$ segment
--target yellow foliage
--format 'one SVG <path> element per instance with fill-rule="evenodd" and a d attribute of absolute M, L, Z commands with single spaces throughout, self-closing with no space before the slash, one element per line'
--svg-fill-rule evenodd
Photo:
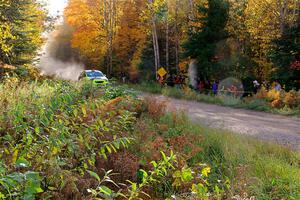
<path fill-rule="evenodd" d="M 281 108 L 284 106 L 288 106 L 286 107 L 293 108 L 299 106 L 300 106 L 300 91 L 298 91 L 292 90 L 288 92 L 283 91 L 277 91 L 274 89 L 268 91 L 263 87 L 255 96 L 255 98 L 264 99 L 266 99 L 271 102 L 271 107 L 276 108 Z"/>
<path fill-rule="evenodd" d="M 278 100 L 280 99 L 280 92 L 275 90 L 276 89 L 274 89 L 270 90 L 267 94 L 267 99 L 271 101 Z"/>
<path fill-rule="evenodd" d="M 64 12 L 64 15 L 67 23 L 72 26 L 75 30 L 71 42 L 71 47 L 78 49 L 83 56 L 90 59 L 94 65 L 99 65 L 100 59 L 104 57 L 107 49 L 107 44 L 105 40 L 106 34 L 106 30 L 104 30 L 102 23 L 104 17 L 105 16 L 101 15 L 103 8 L 101 7 L 100 0 L 83 1 L 81 0 L 70 0 L 69 3 Z"/>
<path fill-rule="evenodd" d="M 286 93 L 286 94 L 283 101 L 285 104 L 286 105 L 291 108 L 296 107 L 300 105 L 300 92 L 296 92 L 295 90 L 291 90 L 290 92 Z"/>
<path fill-rule="evenodd" d="M 188 67 L 189 61 L 187 60 L 185 60 L 179 63 L 179 67 L 180 71 L 184 72 L 185 70 L 186 72 Z"/>
<path fill-rule="evenodd" d="M 25 65 L 24 66 L 24 67 L 28 73 L 27 79 L 28 78 L 30 80 L 37 80 L 41 78 L 41 74 L 39 70 L 40 69 L 38 69 L 35 67 L 31 65 L 27 64 Z"/>
<path fill-rule="evenodd" d="M 114 48 L 116 56 L 116 64 L 119 65 L 120 71 L 124 73 L 128 72 L 130 80 L 136 80 L 138 75 L 138 66 L 141 61 L 140 59 L 145 43 L 147 35 L 146 33 L 140 25 L 141 21 L 140 14 L 145 6 L 145 3 L 142 1 L 132 0 L 123 5 L 121 13 L 123 14 L 119 21 L 120 27 L 116 35 L 114 43 Z"/>

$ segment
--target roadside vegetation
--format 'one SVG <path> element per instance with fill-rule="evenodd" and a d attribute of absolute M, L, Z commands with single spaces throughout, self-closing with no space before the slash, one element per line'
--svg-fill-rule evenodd
<path fill-rule="evenodd" d="M 144 83 L 129 86 L 141 91 L 156 94 L 161 94 L 170 97 L 195 101 L 226 106 L 236 108 L 242 108 L 252 110 L 274 113 L 275 114 L 287 115 L 300 117 L 300 91 L 291 90 L 290 92 L 272 90 L 268 91 L 263 88 L 256 94 L 252 96 L 242 98 L 234 97 L 230 95 L 223 95 L 203 94 L 189 88 L 180 89 L 175 87 L 170 87 L 166 86 L 162 87 L 160 84 L 153 82 L 142 82 Z"/>
<path fill-rule="evenodd" d="M 222 199 L 231 198 L 242 199 L 245 195 L 259 199 L 300 199 L 299 159 L 298 154 L 279 146 L 268 144 L 191 124 L 183 114 L 165 112 L 165 104 L 148 99 L 140 99 L 123 87 L 105 88 L 95 90 L 90 83 L 73 83 L 62 81 L 44 80 L 36 82 L 25 82 L 19 83 L 7 82 L 0 85 L 0 142 L 2 150 L 0 156 L 0 199 L 139 199 Z"/>
<path fill-rule="evenodd" d="M 0 0 L 0 199 L 19 200 L 49 199 L 60 200 L 128 199 L 205 200 L 234 199 L 240 200 L 265 199 L 300 200 L 300 153 L 287 148 L 218 130 L 206 128 L 191 123 L 183 113 L 166 112 L 166 104 L 152 99 L 140 99 L 134 90 L 118 85 L 96 88 L 89 82 L 70 82 L 43 76 L 48 74 L 57 77 L 70 77 L 77 81 L 76 73 L 84 68 L 102 70 L 110 78 L 136 83 L 140 81 L 157 80 L 158 70 L 167 72 L 160 76 L 160 81 L 173 75 L 186 76 L 189 71 L 196 71 L 190 80 L 220 80 L 229 77 L 270 82 L 277 80 L 288 89 L 299 88 L 300 58 L 299 48 L 300 16 L 297 0 L 284 2 L 277 0 L 262 1 L 258 0 L 237 1 L 213 0 L 132 0 L 123 1 L 111 0 L 69 0 L 63 13 L 61 25 L 54 26 L 56 17 L 48 14 L 46 5 L 40 0 Z M 199 94 L 189 89 L 162 88 L 156 84 L 143 84 L 133 86 L 138 90 L 174 97 L 240 108 L 246 108 L 283 114 L 299 116 L 299 92 L 294 91 L 277 93 L 262 90 L 255 96 L 242 100 L 226 96 L 214 96 Z M 47 31 L 55 30 L 45 47 Z M 49 56 L 53 62 L 42 63 L 41 58 Z"/>

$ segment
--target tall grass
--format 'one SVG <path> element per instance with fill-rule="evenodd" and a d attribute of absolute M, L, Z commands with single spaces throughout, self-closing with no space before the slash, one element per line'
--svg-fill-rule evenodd
<path fill-rule="evenodd" d="M 137 90 L 141 90 L 142 91 L 156 94 L 160 94 L 162 92 L 162 88 L 164 88 L 155 82 L 151 81 L 147 82 L 142 82 L 141 84 L 137 84 L 131 85 L 129 86 Z"/>
<path fill-rule="evenodd" d="M 259 199 L 300 199 L 300 153 L 278 145 L 259 141 L 248 137 L 208 128 L 189 123 L 185 118 L 181 123 L 176 125 L 177 128 L 181 127 L 183 133 L 187 133 L 196 134 L 204 138 L 203 142 L 197 144 L 204 150 L 189 160 L 190 165 L 198 163 L 208 163 L 212 168 L 212 173 L 216 175 L 211 179 L 222 179 L 222 177 L 229 177 L 231 182 L 231 196 L 238 195 L 242 196 L 244 192 Z M 173 117 L 170 113 L 162 119 L 164 123 L 172 126 L 173 121 Z"/>

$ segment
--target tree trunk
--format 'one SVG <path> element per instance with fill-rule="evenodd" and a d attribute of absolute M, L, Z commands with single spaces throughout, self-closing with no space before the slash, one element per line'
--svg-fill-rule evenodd
<path fill-rule="evenodd" d="M 157 77 L 157 71 L 160 67 L 160 63 L 159 46 L 157 33 L 157 29 L 156 20 L 155 11 L 153 10 L 151 14 L 152 14 L 152 30 L 153 40 L 153 44 L 155 60 L 155 69 L 156 79 Z M 154 2 L 153 0 L 149 0 L 149 1 L 153 6 Z"/>
<path fill-rule="evenodd" d="M 160 51 L 158 39 L 157 31 L 156 20 L 155 21 L 154 25 L 155 35 L 156 48 L 157 54 L 157 64 L 158 62 L 157 68 L 158 70 L 161 66 L 160 59 Z"/>
<path fill-rule="evenodd" d="M 188 1 L 189 3 L 189 9 L 188 14 L 189 12 L 188 17 L 188 23 L 190 23 L 190 22 L 195 20 L 194 7 L 194 0 L 190 0 Z M 194 31 L 193 25 L 192 27 L 190 24 L 188 29 L 190 34 Z"/>
<path fill-rule="evenodd" d="M 169 9 L 168 0 L 167 1 L 167 9 L 166 24 L 166 66 L 168 72 L 169 70 Z"/>
<path fill-rule="evenodd" d="M 178 7 L 179 3 L 178 0 L 176 0 L 175 11 L 175 54 L 176 70 L 178 75 L 179 71 L 179 36 L 178 19 L 179 21 L 178 17 L 178 13 L 179 9 Z"/>
<path fill-rule="evenodd" d="M 285 30 L 286 22 L 286 16 L 288 7 L 288 3 L 287 0 L 284 0 L 282 3 L 281 0 L 277 0 L 277 5 L 280 10 L 280 15 L 279 19 L 280 25 L 280 30 L 281 34 L 283 34 Z"/>
<path fill-rule="evenodd" d="M 156 79 L 157 77 L 157 71 L 158 67 L 157 56 L 156 41 L 155 32 L 153 27 L 155 26 L 153 24 L 152 31 L 153 43 L 154 57 L 155 63 L 155 67 Z"/>
<path fill-rule="evenodd" d="M 293 26 L 296 26 L 298 22 L 298 20 L 300 16 L 300 1 L 298 0 L 294 0 L 293 11 Z M 298 14 L 297 12 L 298 10 Z"/>
<path fill-rule="evenodd" d="M 193 0 L 189 0 L 189 10 L 190 8 L 189 14 L 190 20 L 193 20 L 195 18 L 194 13 L 194 4 Z"/>
<path fill-rule="evenodd" d="M 113 42 L 115 34 L 115 29 L 117 21 L 117 8 L 116 0 L 103 0 L 103 4 L 104 12 L 103 10 L 104 16 L 104 28 L 106 32 L 106 39 L 107 49 L 105 61 L 106 67 L 107 72 L 106 72 L 109 77 L 112 75 L 113 67 Z"/>
<path fill-rule="evenodd" d="M 112 74 L 113 62 L 113 41 L 114 27 L 114 23 L 115 19 L 114 21 L 115 16 L 114 9 L 115 4 L 114 0 L 110 0 L 110 13 L 109 24 L 110 28 L 109 35 L 109 62 L 110 60 L 109 65 L 109 76 L 113 75 Z"/>
<path fill-rule="evenodd" d="M 159 47 L 157 32 L 156 20 L 154 17 L 153 22 L 153 38 L 155 57 L 155 61 L 156 67 L 155 65 L 156 74 L 157 76 L 157 72 L 160 67 L 160 62 Z"/>
<path fill-rule="evenodd" d="M 108 9 L 107 0 L 104 0 L 103 5 L 104 3 L 104 26 L 106 30 L 106 40 L 108 41 L 109 32 L 108 17 Z M 105 60 L 106 68 L 107 72 L 106 73 L 108 77 L 109 75 L 109 55 L 108 57 L 109 52 L 107 50 L 107 54 Z"/>

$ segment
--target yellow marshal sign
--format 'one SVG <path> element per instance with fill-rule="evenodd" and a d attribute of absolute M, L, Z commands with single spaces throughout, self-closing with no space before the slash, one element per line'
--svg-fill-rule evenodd
<path fill-rule="evenodd" d="M 167 72 L 162 66 L 157 72 L 160 77 L 164 77 L 167 73 Z"/>

